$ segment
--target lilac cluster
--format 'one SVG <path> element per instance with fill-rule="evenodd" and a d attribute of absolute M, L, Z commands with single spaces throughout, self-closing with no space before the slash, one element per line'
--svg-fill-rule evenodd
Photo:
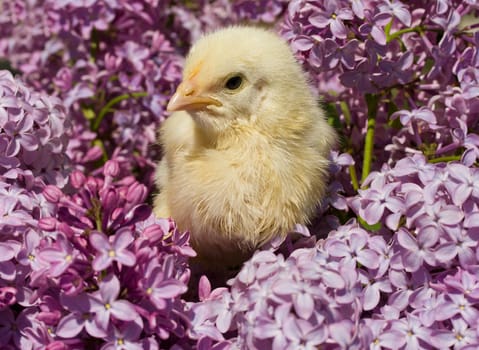
<path fill-rule="evenodd" d="M 41 93 L 33 92 L 20 81 L 13 78 L 9 71 L 0 71 L 0 268 L 0 309 L 23 302 L 28 298 L 24 279 L 29 270 L 25 266 L 28 257 L 20 257 L 27 237 L 35 234 L 38 220 L 55 214 L 55 207 L 47 202 L 42 192 L 46 185 L 63 188 L 67 181 L 69 160 L 64 154 L 67 143 L 66 133 L 70 127 L 60 101 Z"/>
<path fill-rule="evenodd" d="M 282 32 L 315 81 L 315 86 L 329 103 L 330 111 L 341 125 L 346 145 L 345 150 L 357 156 L 373 147 L 378 158 L 373 166 L 379 171 L 381 164 L 401 159 L 405 154 L 422 153 L 429 158 L 440 158 L 453 155 L 458 156 L 465 147 L 469 152 L 464 154 L 470 166 L 476 158 L 477 141 L 474 132 L 477 109 L 478 86 L 477 71 L 479 64 L 477 49 L 479 36 L 473 32 L 477 24 L 474 20 L 474 12 L 478 6 L 475 1 L 415 1 L 403 2 L 396 0 L 346 0 L 309 1 L 296 0 L 291 2 Z M 374 138 L 374 145 L 365 145 L 361 142 L 369 131 L 373 137 L 374 128 L 378 131 Z M 370 167 L 369 160 L 357 157 L 357 165 L 367 161 L 366 167 Z M 368 119 L 374 119 L 374 126 L 368 123 Z"/>
<path fill-rule="evenodd" d="M 20 81 L 15 79 L 9 71 L 0 71 L 0 176 L 11 181 L 23 177 L 36 178 L 38 183 L 53 184 L 63 187 L 66 182 L 69 161 L 65 154 L 68 139 L 66 134 L 71 127 L 66 117 L 63 105 L 60 100 L 41 93 L 33 92 Z"/>
<path fill-rule="evenodd" d="M 9 264 L 14 267 L 13 287 L 9 287 L 9 293 L 21 297 L 17 302 L 24 308 L 17 314 L 10 308 L 3 308 L 0 328 L 3 335 L 0 341 L 2 346 L 15 346 L 24 349 L 55 348 L 64 349 L 111 348 L 120 342 L 127 348 L 156 348 L 165 341 L 181 340 L 188 326 L 188 319 L 183 302 L 178 297 L 186 291 L 190 274 L 186 259 L 195 255 L 188 243 L 188 235 L 179 233 L 173 222 L 166 219 L 155 219 L 145 201 L 148 189 L 130 176 L 117 180 L 120 168 L 116 161 L 109 160 L 103 168 L 103 177 L 86 177 L 78 170 L 69 175 L 73 193 L 68 195 L 52 184 L 42 190 L 46 201 L 55 208 L 55 215 L 40 218 L 35 228 L 27 231 L 22 241 L 14 244 L 7 240 L 2 245 L 2 264 Z"/>
<path fill-rule="evenodd" d="M 212 291 L 204 279 L 200 288 L 200 302 L 191 306 L 195 313 L 192 336 L 203 342 L 215 340 L 218 345 L 231 344 L 238 348 L 275 349 L 311 349 L 319 347 L 326 349 L 398 349 L 402 348 L 427 349 L 447 348 L 474 349 L 479 346 L 477 327 L 479 320 L 479 199 L 478 170 L 459 163 L 441 164 L 427 164 L 424 155 L 402 158 L 394 168 L 384 167 L 381 172 L 372 172 L 363 184 L 369 188 L 359 191 L 359 195 L 350 199 L 352 208 L 370 229 L 369 233 L 354 220 L 328 232 L 328 237 L 309 248 L 294 247 L 287 252 L 290 256 L 276 255 L 270 250 L 257 252 L 230 283 L 230 289 L 220 288 Z M 219 332 L 233 335 L 226 340 Z"/>

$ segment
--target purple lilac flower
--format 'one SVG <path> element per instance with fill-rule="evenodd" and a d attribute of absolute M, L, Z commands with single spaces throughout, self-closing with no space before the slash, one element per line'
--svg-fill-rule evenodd
<path fill-rule="evenodd" d="M 92 245 L 99 253 L 94 260 L 92 265 L 95 270 L 100 271 L 110 266 L 113 261 L 116 261 L 121 264 L 128 266 L 133 266 L 136 261 L 135 255 L 126 248 L 133 242 L 133 238 L 128 228 L 120 229 L 115 236 L 112 236 L 110 240 L 103 233 L 93 233 L 90 237 L 90 241 Z"/>

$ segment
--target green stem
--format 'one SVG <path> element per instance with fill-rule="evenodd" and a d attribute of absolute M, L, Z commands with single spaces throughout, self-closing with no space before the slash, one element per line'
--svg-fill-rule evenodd
<path fill-rule="evenodd" d="M 455 161 L 459 161 L 461 158 L 461 156 L 445 156 L 441 157 L 430 159 L 427 161 L 430 163 L 437 163 Z"/>
<path fill-rule="evenodd" d="M 358 182 L 356 170 L 354 165 L 350 165 L 352 166 L 349 166 L 349 171 L 352 185 L 354 190 L 357 191 L 359 188 L 359 184 Z"/>
<path fill-rule="evenodd" d="M 414 26 L 416 27 L 407 28 L 400 30 L 397 31 L 391 34 L 387 33 L 387 38 L 386 40 L 388 43 L 406 33 L 414 32 L 418 32 L 419 33 L 424 30 L 422 26 Z"/>
<path fill-rule="evenodd" d="M 341 101 L 340 104 L 341 112 L 342 110 L 345 120 L 346 124 L 349 125 L 351 124 L 351 117 L 350 110 L 346 102 L 345 101 Z"/>
<path fill-rule="evenodd" d="M 109 101 L 108 102 L 100 111 L 94 121 L 92 125 L 92 131 L 97 131 L 104 117 L 107 113 L 111 111 L 111 110 L 114 105 L 119 103 L 124 100 L 131 98 L 139 98 L 144 97 L 148 95 L 147 92 L 137 92 L 133 93 L 129 93 L 117 96 Z"/>
<path fill-rule="evenodd" d="M 370 173 L 372 161 L 374 144 L 375 127 L 376 123 L 376 117 L 378 105 L 378 95 L 367 94 L 365 96 L 368 108 L 367 131 L 365 141 L 363 163 L 361 182 L 363 182 Z"/>

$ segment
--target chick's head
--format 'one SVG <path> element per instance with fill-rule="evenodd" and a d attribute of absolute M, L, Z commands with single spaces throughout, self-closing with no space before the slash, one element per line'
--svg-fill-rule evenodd
<path fill-rule="evenodd" d="M 192 47 L 186 59 L 182 82 L 168 104 L 168 111 L 187 110 L 200 127 L 211 132 L 221 132 L 235 124 L 243 124 L 256 123 L 267 128 L 279 116 L 288 114 L 286 110 L 293 98 L 296 103 L 302 98 L 296 92 L 300 89 L 300 95 L 304 95 L 304 89 L 308 90 L 306 79 L 299 65 L 294 58 L 287 44 L 275 34 L 264 29 L 249 27 L 229 27 L 203 36 Z"/>

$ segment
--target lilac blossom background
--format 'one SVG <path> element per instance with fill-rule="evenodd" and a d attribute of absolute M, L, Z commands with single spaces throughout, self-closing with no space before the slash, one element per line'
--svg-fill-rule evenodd
<path fill-rule="evenodd" d="M 206 1 L 142 0 L 15 0 L 0 2 L 0 348 L 5 349 L 391 349 L 477 349 L 479 345 L 479 172 L 476 165 L 479 154 L 479 3 L 475 0 L 321 0 L 224 0 Z M 180 80 L 184 54 L 202 31 L 242 22 L 271 26 L 289 42 L 293 51 L 309 75 L 330 120 L 341 135 L 341 146 L 331 154 L 331 180 L 328 195 L 319 211 L 318 225 L 300 226 L 283 242 L 274 242 L 255 254 L 226 285 L 214 289 L 207 277 L 193 273 L 187 260 L 196 254 L 188 244 L 188 233 L 178 231 L 173 220 L 154 218 L 151 213 L 152 173 L 161 151 L 155 144 L 156 130 L 166 116 L 165 105 Z"/>

